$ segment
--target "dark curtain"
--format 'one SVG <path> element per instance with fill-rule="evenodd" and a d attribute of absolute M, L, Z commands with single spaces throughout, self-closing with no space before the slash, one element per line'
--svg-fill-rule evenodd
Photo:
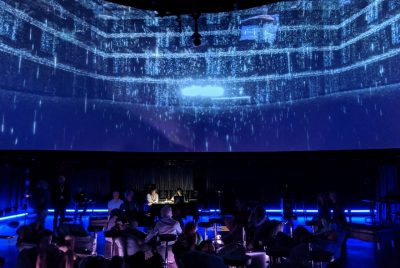
<path fill-rule="evenodd" d="M 111 189 L 110 185 L 111 181 L 110 176 L 110 170 L 104 169 L 79 169 L 81 170 L 76 170 L 67 178 L 70 184 L 71 190 L 72 193 L 76 192 L 79 187 L 82 187 L 84 191 L 90 199 L 104 201 L 104 197 L 111 198 Z"/>
<path fill-rule="evenodd" d="M 124 184 L 126 187 L 140 192 L 145 190 L 146 185 L 154 184 L 159 191 L 160 197 L 164 197 L 165 193 L 169 191 L 175 191 L 179 187 L 183 189 L 186 192 L 193 190 L 193 168 L 189 166 L 160 166 L 158 167 L 139 167 L 130 169 L 126 169 L 124 173 Z"/>
<path fill-rule="evenodd" d="M 28 171 L 24 168 L 14 166 L 7 164 L 2 164 L 0 167 L 0 210 L 7 213 L 12 212 L 19 210 L 23 210 L 25 205 L 28 201 L 24 198 L 25 186 L 25 180 L 28 179 Z"/>
<path fill-rule="evenodd" d="M 398 201 L 400 194 L 400 185 L 398 173 L 398 165 L 384 165 L 379 168 L 379 179 L 377 187 L 377 199 L 384 201 L 379 203 L 380 216 L 385 219 L 389 219 L 394 216 L 389 214 L 391 214 L 395 211 L 398 211 L 400 206 Z"/>

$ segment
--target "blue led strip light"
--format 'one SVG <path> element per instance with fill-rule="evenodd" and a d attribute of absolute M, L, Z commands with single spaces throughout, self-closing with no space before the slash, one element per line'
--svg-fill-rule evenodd
<path fill-rule="evenodd" d="M 294 209 L 293 212 L 298 213 L 316 214 L 319 211 L 316 209 Z M 371 210 L 367 209 L 350 209 L 350 213 L 363 214 L 371 213 Z M 218 209 L 199 209 L 198 211 L 202 213 L 217 213 L 222 212 Z M 86 210 L 86 212 L 91 213 L 91 212 L 96 213 L 107 213 L 108 209 L 90 209 Z M 264 210 L 268 213 L 283 213 L 282 209 L 266 209 Z M 73 213 L 76 211 L 73 209 L 66 209 L 67 214 L 68 213 Z M 48 209 L 49 214 L 50 213 L 54 213 L 54 209 Z M 344 210 L 345 213 L 349 213 L 349 210 L 345 209 L 347 210 Z M 83 210 L 79 208 L 78 212 L 83 212 Z"/>
<path fill-rule="evenodd" d="M 29 214 L 27 213 L 22 213 L 18 214 L 12 215 L 1 217 L 0 216 L 0 221 L 9 220 L 23 217 Z"/>
<path fill-rule="evenodd" d="M 107 209 L 87 209 L 86 212 L 89 213 L 108 213 L 109 210 Z M 75 209 L 66 209 L 66 212 L 69 213 L 74 213 L 76 212 Z M 54 209 L 48 209 L 49 214 L 50 213 L 54 213 Z M 78 212 L 83 212 L 83 210 L 82 209 L 78 209 L 77 213 Z"/>

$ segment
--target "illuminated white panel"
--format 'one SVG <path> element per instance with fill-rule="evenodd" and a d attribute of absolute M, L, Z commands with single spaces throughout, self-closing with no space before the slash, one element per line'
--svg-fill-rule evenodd
<path fill-rule="evenodd" d="M 222 87 L 209 85 L 203 86 L 194 85 L 192 86 L 186 87 L 181 90 L 182 95 L 186 97 L 222 97 L 224 94 L 224 90 Z"/>

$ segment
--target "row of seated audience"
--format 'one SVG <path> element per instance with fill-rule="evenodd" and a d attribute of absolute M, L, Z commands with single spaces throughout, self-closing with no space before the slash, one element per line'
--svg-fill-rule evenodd
<path fill-rule="evenodd" d="M 168 262 L 170 268 L 227 267 L 223 260 L 229 256 L 243 256 L 248 252 L 265 252 L 271 256 L 278 251 L 284 254 L 287 265 L 298 267 L 307 265 L 310 250 L 317 250 L 328 252 L 335 258 L 339 257 L 341 245 L 346 238 L 341 228 L 345 222 L 345 217 L 332 214 L 330 210 L 322 209 L 324 199 L 322 194 L 317 198 L 322 200 L 319 216 L 311 222 L 312 232 L 308 231 L 305 227 L 299 226 L 292 232 L 284 232 L 291 223 L 269 220 L 263 207 L 257 206 L 251 209 L 241 200 L 236 201 L 236 210 L 232 216 L 225 218 L 225 224 L 229 231 L 223 234 L 221 238 L 223 245 L 213 243 L 216 241 L 205 240 L 197 230 L 197 225 L 193 222 L 183 223 L 173 217 L 172 209 L 168 206 L 163 207 L 161 211 L 161 217 L 147 234 L 140 231 L 134 214 L 129 214 L 125 208 L 133 198 L 127 193 L 126 201 L 111 209 L 110 217 L 104 232 L 106 239 L 114 250 L 107 258 L 95 256 L 84 257 L 77 253 L 76 241 L 80 235 L 71 235 L 63 231 L 62 225 L 58 230 L 56 243 L 52 243 L 53 232 L 47 230 L 39 229 L 33 224 L 31 229 L 26 226 L 20 228 L 18 241 L 20 245 L 27 241 L 34 242 L 34 246 L 20 251 L 17 267 L 158 267 L 162 267 L 164 253 L 168 250 Z M 159 235 L 165 234 L 176 235 L 177 239 L 166 244 L 159 242 Z M 337 202 L 332 202 L 340 212 L 337 196 L 333 196 Z M 115 193 L 114 197 L 116 205 L 119 197 Z M 92 255 L 95 251 L 87 253 Z"/>

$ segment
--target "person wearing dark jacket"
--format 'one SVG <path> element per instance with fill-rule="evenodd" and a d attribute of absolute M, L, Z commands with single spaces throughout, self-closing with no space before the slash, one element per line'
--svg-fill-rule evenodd
<path fill-rule="evenodd" d="M 346 216 L 344 212 L 344 209 L 341 203 L 338 199 L 336 192 L 330 192 L 329 195 L 330 203 L 331 201 L 332 217 L 331 222 L 337 224 L 338 227 L 342 227 L 347 224 L 347 221 Z"/>
<path fill-rule="evenodd" d="M 252 239 L 250 239 L 250 241 L 249 246 L 248 244 L 249 249 L 255 250 L 262 249 L 263 247 L 271 237 L 272 231 L 272 227 L 267 217 L 266 216 L 265 210 L 261 206 L 257 206 L 253 211 L 250 217 L 251 227 L 253 235 Z"/>
<path fill-rule="evenodd" d="M 66 178 L 63 176 L 59 176 L 58 181 L 58 182 L 54 187 L 52 190 L 53 201 L 54 209 L 54 213 L 53 230 L 56 230 L 58 226 L 58 223 L 63 223 L 65 216 L 65 211 L 68 204 L 70 202 L 71 194 L 69 186 L 66 182 Z M 58 222 L 58 218 L 60 218 L 59 220 Z"/>
<path fill-rule="evenodd" d="M 322 221 L 323 220 L 330 220 L 330 212 L 329 203 L 324 193 L 319 193 L 317 198 L 318 216 L 318 220 Z"/>
<path fill-rule="evenodd" d="M 133 220 L 137 220 L 138 214 L 140 210 L 140 208 L 137 202 L 136 203 L 134 192 L 131 190 L 127 190 L 125 193 L 125 200 L 120 207 L 120 209 L 123 214 L 130 223 Z"/>
<path fill-rule="evenodd" d="M 33 193 L 32 200 L 33 206 L 35 210 L 36 216 L 36 229 L 44 228 L 45 224 L 45 220 L 47 216 L 47 212 L 50 202 L 50 194 L 48 184 L 45 180 L 41 180 L 36 184 L 36 188 Z"/>

